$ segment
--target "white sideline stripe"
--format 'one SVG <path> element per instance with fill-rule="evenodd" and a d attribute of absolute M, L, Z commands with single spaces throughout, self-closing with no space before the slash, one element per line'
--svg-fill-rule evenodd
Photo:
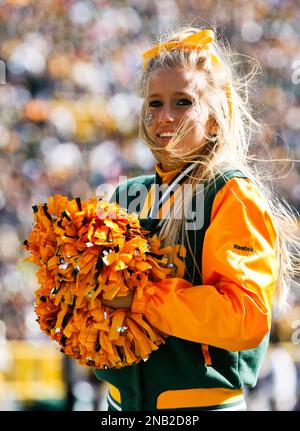
<path fill-rule="evenodd" d="M 210 411 L 234 411 L 247 410 L 247 406 L 245 401 L 243 398 L 238 404 L 228 407 L 217 409 L 207 409 Z"/>
<path fill-rule="evenodd" d="M 118 405 L 116 403 L 112 398 L 110 394 L 111 393 L 108 393 L 107 398 L 108 403 L 112 405 L 112 408 L 113 406 L 116 410 L 121 411 L 122 411 L 121 407 Z"/>

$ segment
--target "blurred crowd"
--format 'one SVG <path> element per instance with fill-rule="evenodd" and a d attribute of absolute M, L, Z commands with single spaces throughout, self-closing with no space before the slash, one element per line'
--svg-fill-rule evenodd
<path fill-rule="evenodd" d="M 141 102 L 134 90 L 143 51 L 152 45 L 156 34 L 189 22 L 196 24 L 211 23 L 229 41 L 233 50 L 243 54 L 239 59 L 247 70 L 249 56 L 258 60 L 262 68 L 251 91 L 255 110 L 266 125 L 266 141 L 272 155 L 278 158 L 300 158 L 300 10 L 297 0 L 235 0 L 231 1 L 193 0 L 114 0 L 1 0 L 0 6 L 0 153 L 0 338 L 11 340 L 45 340 L 35 321 L 33 308 L 34 290 L 36 286 L 35 269 L 22 261 L 24 254 L 22 243 L 29 233 L 32 223 L 32 205 L 47 201 L 49 196 L 57 193 L 86 199 L 97 194 L 97 187 L 103 183 L 117 184 L 120 176 L 133 176 L 152 172 L 155 162 L 150 152 L 138 136 L 138 118 Z M 291 204 L 295 211 L 300 210 L 300 163 L 279 163 L 273 187 Z M 299 317 L 299 294 L 291 293 L 291 312 L 282 317 L 278 342 L 300 343 L 300 336 L 292 341 L 293 324 Z M 285 349 L 295 367 L 295 401 L 290 409 L 297 408 L 296 393 L 300 393 L 299 374 L 299 358 Z"/>

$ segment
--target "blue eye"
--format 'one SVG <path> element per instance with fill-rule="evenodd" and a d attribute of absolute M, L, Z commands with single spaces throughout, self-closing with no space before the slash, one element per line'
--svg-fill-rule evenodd
<path fill-rule="evenodd" d="M 187 99 L 179 99 L 177 104 L 180 106 L 192 105 L 192 101 L 191 101 Z"/>
<path fill-rule="evenodd" d="M 158 107 L 162 106 L 162 103 L 160 101 L 156 100 L 153 100 L 155 101 L 151 101 L 149 104 L 149 107 Z"/>

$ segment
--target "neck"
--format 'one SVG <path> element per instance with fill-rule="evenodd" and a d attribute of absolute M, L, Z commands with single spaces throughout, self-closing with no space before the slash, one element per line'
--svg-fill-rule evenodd
<path fill-rule="evenodd" d="M 165 171 L 169 171 L 173 169 L 170 165 L 167 164 L 162 162 L 161 165 L 162 169 Z"/>
<path fill-rule="evenodd" d="M 172 164 L 167 163 L 169 162 L 163 162 L 162 160 L 161 164 L 161 168 L 165 171 L 167 172 L 170 171 L 178 169 L 180 166 Z"/>

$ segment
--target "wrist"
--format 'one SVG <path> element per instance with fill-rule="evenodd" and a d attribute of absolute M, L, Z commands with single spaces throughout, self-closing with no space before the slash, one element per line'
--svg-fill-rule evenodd
<path fill-rule="evenodd" d="M 131 311 L 134 313 L 144 314 L 146 310 L 147 304 L 156 291 L 156 288 L 154 284 L 152 284 L 145 288 L 137 287 L 134 294 L 131 306 Z"/>

